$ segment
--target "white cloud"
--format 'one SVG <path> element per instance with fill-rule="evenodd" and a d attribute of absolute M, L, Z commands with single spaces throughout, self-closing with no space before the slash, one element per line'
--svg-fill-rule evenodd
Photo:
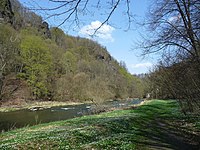
<path fill-rule="evenodd" d="M 132 65 L 131 64 L 131 68 L 145 68 L 152 67 L 154 65 L 151 63 L 147 62 L 145 63 L 140 63 Z"/>
<path fill-rule="evenodd" d="M 152 63 L 148 62 L 143 62 L 145 63 L 132 64 L 128 65 L 128 70 L 129 68 L 130 73 L 135 74 L 147 73 L 152 69 L 153 65 Z"/>
<path fill-rule="evenodd" d="M 91 34 L 92 35 L 95 33 L 95 34 L 95 38 L 98 39 L 106 41 L 113 42 L 114 40 L 113 36 L 112 38 L 112 32 L 116 29 L 112 27 L 112 26 L 104 24 L 105 25 L 102 25 L 103 26 L 99 29 L 97 28 L 99 28 L 101 25 L 102 23 L 101 22 L 97 20 L 98 21 L 91 22 L 91 24 L 89 25 L 84 26 L 80 29 L 79 34 L 83 35 L 89 38 L 90 38 Z M 95 31 L 98 29 L 99 30 L 96 32 L 96 34 Z"/>
<path fill-rule="evenodd" d="M 171 17 L 167 20 L 172 23 L 173 22 L 179 21 L 181 17 L 182 16 L 179 15 Z"/>

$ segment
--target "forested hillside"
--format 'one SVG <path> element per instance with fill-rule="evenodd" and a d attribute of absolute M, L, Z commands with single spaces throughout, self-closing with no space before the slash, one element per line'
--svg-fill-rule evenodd
<path fill-rule="evenodd" d="M 96 42 L 85 38 L 75 37 L 65 34 L 62 30 L 56 27 L 49 27 L 48 23 L 43 21 L 41 17 L 30 11 L 24 7 L 16 0 L 3 0 L 0 6 L 0 90 L 1 101 L 5 101 L 17 99 L 22 100 L 35 100 L 84 101 L 86 100 L 99 101 L 110 99 L 133 97 L 139 97 L 143 96 L 143 85 L 141 79 L 128 73 L 126 68 L 123 63 L 119 63 L 110 55 L 106 49 Z"/>

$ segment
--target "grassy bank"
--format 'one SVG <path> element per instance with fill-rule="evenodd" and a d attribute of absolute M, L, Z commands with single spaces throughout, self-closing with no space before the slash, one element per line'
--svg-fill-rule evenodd
<path fill-rule="evenodd" d="M 200 129 L 200 116 L 189 116 L 191 117 L 184 116 L 180 113 L 178 105 L 175 101 L 152 100 L 137 108 L 124 110 L 118 110 L 97 115 L 82 117 L 64 121 L 54 122 L 46 124 L 42 124 L 35 126 L 11 131 L 0 134 L 0 149 L 72 149 L 128 149 L 159 149 L 162 147 L 170 149 L 198 149 Z"/>

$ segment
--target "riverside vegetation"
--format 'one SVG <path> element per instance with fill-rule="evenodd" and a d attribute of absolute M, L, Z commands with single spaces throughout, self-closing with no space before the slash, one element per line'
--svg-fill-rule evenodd
<path fill-rule="evenodd" d="M 0 148 L 3 149 L 121 149 L 125 150 L 134 149 L 182 149 L 180 150 L 189 149 L 199 149 L 200 129 L 200 120 L 199 116 L 186 116 L 181 113 L 179 106 L 176 101 L 170 100 L 154 100 L 145 102 L 145 104 L 135 108 L 124 110 L 116 110 L 111 112 L 103 113 L 98 115 L 86 116 L 69 120 L 55 122 L 29 127 L 19 129 L 3 133 L 0 136 Z"/>
<path fill-rule="evenodd" d="M 49 27 L 48 23 L 42 20 L 42 18 L 21 5 L 17 0 L 2 0 L 0 4 L 0 105 L 3 106 L 20 105 L 37 101 L 45 101 L 84 102 L 88 101 L 97 103 L 110 99 L 121 99 L 129 97 L 143 97 L 145 93 L 149 93 L 153 97 L 164 99 L 178 99 L 180 103 L 170 100 L 166 101 L 160 100 L 149 101 L 144 105 L 137 108 L 113 111 L 92 116 L 86 116 L 69 120 L 49 123 L 15 130 L 0 134 L 0 148 L 3 149 L 199 149 L 200 129 L 199 106 L 199 72 L 199 44 L 199 11 L 196 6 L 197 1 L 193 1 L 191 5 L 186 6 L 186 1 L 164 1 L 157 5 L 156 9 L 152 9 L 154 19 L 152 23 L 156 25 L 152 30 L 158 33 L 157 37 L 144 44 L 145 53 L 150 54 L 156 45 L 158 51 L 163 50 L 163 59 L 153 72 L 140 78 L 129 73 L 124 62 L 118 62 L 107 52 L 106 48 L 91 40 L 83 38 L 70 36 L 66 34 L 60 29 L 56 27 Z M 162 22 L 154 23 L 161 20 L 155 17 L 165 18 L 170 13 L 177 10 L 182 13 L 180 16 L 186 25 L 179 19 L 171 26 L 162 26 Z M 170 53 L 172 49 L 167 47 L 173 43 L 175 44 L 174 53 Z M 168 7 L 160 13 L 159 8 L 163 6 Z M 170 9 L 178 6 L 178 9 Z M 195 31 L 193 28 L 192 22 L 195 26 Z M 185 112 L 184 116 L 181 112 Z"/>

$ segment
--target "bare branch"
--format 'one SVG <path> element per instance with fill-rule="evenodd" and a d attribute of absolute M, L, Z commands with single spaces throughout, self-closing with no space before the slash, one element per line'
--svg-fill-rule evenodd
<path fill-rule="evenodd" d="M 183 55 L 186 53 L 195 58 L 200 58 L 199 54 L 199 50 L 198 50 L 200 46 L 199 41 L 199 36 L 198 32 L 199 32 L 197 29 L 199 25 L 198 20 L 195 18 L 199 18 L 200 16 L 198 16 L 200 13 L 198 9 L 193 9 L 194 4 L 198 3 L 197 1 L 191 0 L 180 0 L 182 1 L 174 0 L 166 0 L 162 1 L 157 1 L 157 3 L 152 10 L 148 26 L 150 30 L 150 32 L 151 38 L 142 43 L 147 45 L 142 46 L 144 50 L 144 51 L 143 55 L 157 52 L 163 52 L 173 53 L 176 58 L 176 54 Z M 173 49 L 173 51 L 170 50 Z M 192 13 L 190 12 L 193 11 Z"/>
<path fill-rule="evenodd" d="M 55 4 L 55 6 L 51 8 L 45 8 L 42 6 L 35 5 L 38 7 L 34 7 L 34 6 L 28 10 L 38 11 L 44 11 L 48 12 L 47 17 L 46 15 L 45 20 L 49 19 L 53 17 L 62 17 L 62 21 L 61 22 L 57 22 L 58 26 L 62 26 L 64 24 L 68 21 L 68 25 L 71 23 L 76 25 L 77 27 L 81 23 L 83 23 L 81 19 L 86 15 L 90 16 L 108 11 L 108 13 L 100 15 L 104 16 L 101 26 L 96 30 L 94 34 L 105 24 L 110 22 L 112 16 L 116 10 L 118 5 L 126 4 L 124 9 L 127 17 L 128 26 L 126 30 L 129 30 L 131 25 L 132 19 L 131 13 L 130 0 L 103 0 L 91 1 L 93 0 L 49 0 L 50 3 Z M 124 10 L 120 10 L 122 15 Z M 33 1 L 36 2 L 36 1 L 37 0 Z M 124 3 L 119 3 L 122 2 Z"/>
<path fill-rule="evenodd" d="M 1 71 L 5 68 L 6 64 L 5 62 L 4 64 L 1 68 L 0 71 Z"/>
<path fill-rule="evenodd" d="M 82 0 L 78 0 L 78 1 L 75 6 L 72 10 L 72 12 L 68 15 L 66 19 L 64 19 L 64 21 L 59 24 L 59 26 L 63 25 L 74 13 L 75 11 L 76 15 L 75 20 L 78 18 L 77 15 L 77 10 L 79 5 L 81 1 Z"/>
<path fill-rule="evenodd" d="M 106 24 L 112 15 L 119 4 L 121 0 L 117 0 L 116 4 L 114 6 L 110 12 L 107 18 L 106 17 L 106 21 L 105 19 L 100 26 L 96 29 L 93 35 L 105 24 Z"/>

